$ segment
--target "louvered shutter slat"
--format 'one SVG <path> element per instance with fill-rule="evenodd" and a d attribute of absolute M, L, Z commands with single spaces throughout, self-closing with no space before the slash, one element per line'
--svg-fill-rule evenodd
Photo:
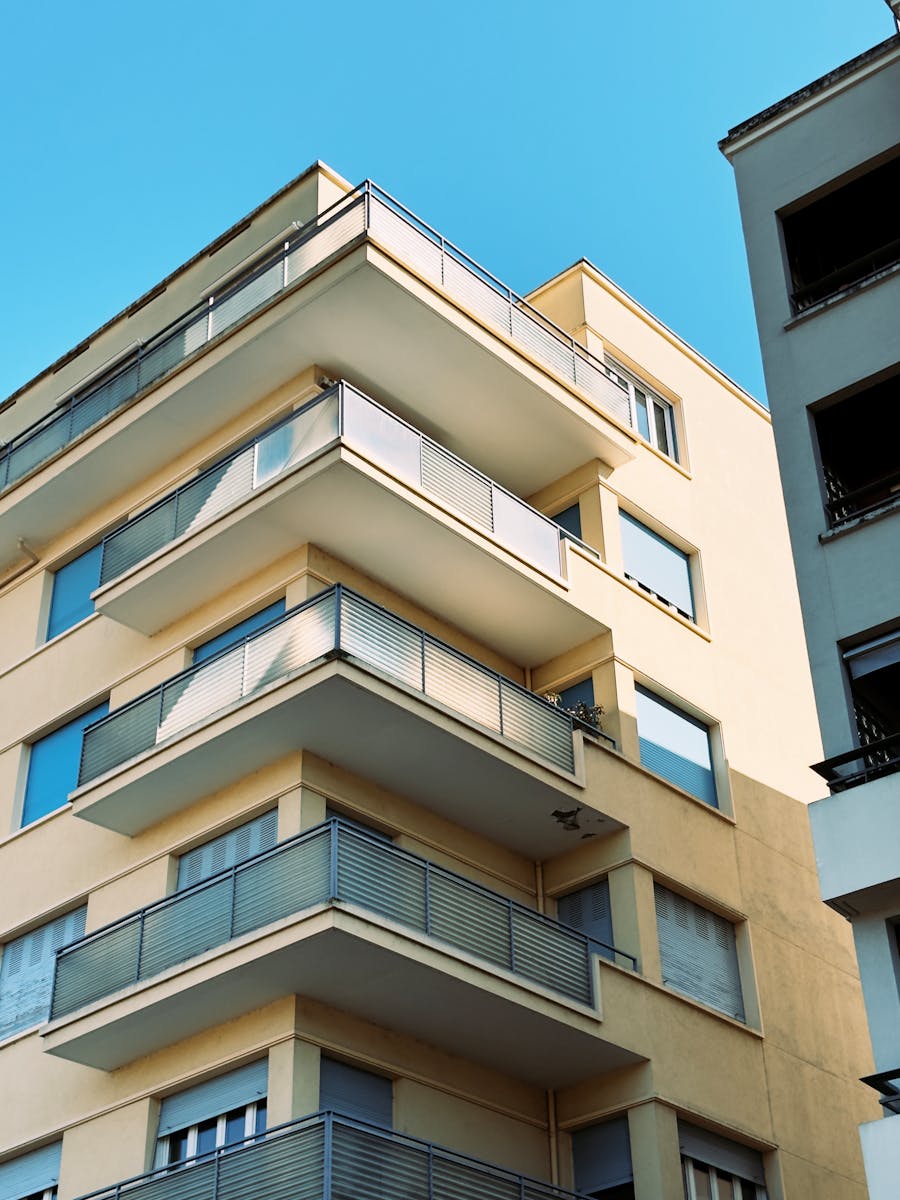
<path fill-rule="evenodd" d="M 657 884 L 655 896 L 659 941 L 664 983 L 742 1021 L 745 1017 L 742 996 L 734 926 L 724 918 Z"/>

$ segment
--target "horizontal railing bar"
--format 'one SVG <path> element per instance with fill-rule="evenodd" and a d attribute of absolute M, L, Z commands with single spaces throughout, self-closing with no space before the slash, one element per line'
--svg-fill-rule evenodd
<path fill-rule="evenodd" d="M 837 755 L 811 766 L 811 769 L 826 779 L 830 778 L 829 773 L 835 768 L 884 750 L 900 746 L 900 732 L 896 732 L 885 737 L 868 743 Z"/>
<path fill-rule="evenodd" d="M 792 294 L 792 300 L 797 307 L 802 308 L 827 298 L 836 291 L 857 282 L 862 282 L 870 276 L 893 265 L 900 254 L 900 239 L 896 239 L 875 249 L 813 282 L 795 290 Z M 861 275 L 857 272 L 872 263 L 869 270 Z"/>

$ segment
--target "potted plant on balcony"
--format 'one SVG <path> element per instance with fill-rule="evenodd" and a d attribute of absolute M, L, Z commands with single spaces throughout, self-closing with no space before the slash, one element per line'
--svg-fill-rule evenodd
<path fill-rule="evenodd" d="M 574 705 L 562 709 L 571 715 L 575 724 L 589 734 L 596 734 L 602 730 L 601 720 L 603 709 L 601 705 L 595 704 L 588 704 L 583 701 L 579 701 Z M 561 707 L 562 695 L 557 692 L 550 691 L 543 693 L 544 699 L 557 707 Z"/>

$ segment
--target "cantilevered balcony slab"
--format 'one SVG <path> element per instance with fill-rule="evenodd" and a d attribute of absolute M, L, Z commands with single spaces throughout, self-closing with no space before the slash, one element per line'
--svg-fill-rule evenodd
<path fill-rule="evenodd" d="M 566 848 L 570 837 L 553 812 L 577 807 L 583 800 L 583 737 L 566 713 L 362 597 L 339 586 L 328 590 L 217 657 L 180 675 L 86 729 L 84 737 L 79 788 L 72 794 L 75 815 L 131 836 L 289 752 L 304 748 L 533 857 L 542 858 Z M 615 827 L 608 819 L 601 831 Z"/>
<path fill-rule="evenodd" d="M 17 558 L 17 537 L 37 547 L 170 461 L 173 438 L 182 446 L 205 437 L 313 362 L 394 399 L 399 412 L 518 494 L 527 496 L 595 456 L 617 465 L 632 457 L 627 394 L 594 358 L 389 199 L 367 186 L 351 194 L 288 245 L 142 347 L 140 363 L 132 353 L 100 380 L 91 380 L 46 415 L 41 426 L 18 434 L 0 456 L 0 568 Z M 510 431 L 515 432 L 515 452 L 510 454 Z"/>
<path fill-rule="evenodd" d="M 94 598 L 97 611 L 150 635 L 301 544 L 311 542 L 378 579 L 524 665 L 539 664 L 606 630 L 585 587 L 575 597 L 562 573 L 565 560 L 558 526 L 349 385 L 340 384 L 304 406 L 297 414 L 141 513 L 104 540 L 101 586 Z"/>
<path fill-rule="evenodd" d="M 67 947 L 58 957 L 51 1020 L 42 1034 L 47 1051 L 107 1071 L 288 994 L 300 994 L 545 1087 L 559 1086 L 637 1060 L 635 1054 L 604 1040 L 596 961 L 588 938 L 462 878 L 337 822 L 330 822 Z"/>

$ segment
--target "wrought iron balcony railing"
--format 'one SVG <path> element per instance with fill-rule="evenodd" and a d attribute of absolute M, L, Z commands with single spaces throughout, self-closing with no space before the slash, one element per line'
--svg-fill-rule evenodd
<path fill-rule="evenodd" d="M 575 1193 L 414 1137 L 332 1112 L 321 1112 L 219 1149 L 181 1167 L 158 1169 L 79 1198 L 83 1200 L 252 1200 L 375 1200 L 582 1200 Z"/>
<path fill-rule="evenodd" d="M 240 275 L 125 356 L 99 377 L 95 375 L 28 428 L 14 437 L 0 452 L 0 491 L 13 485 L 150 386 L 156 384 L 209 343 L 228 333 L 241 321 L 292 288 L 327 259 L 364 236 L 370 238 L 455 299 L 489 327 L 507 337 L 527 353 L 573 385 L 618 421 L 632 425 L 629 394 L 614 372 L 541 313 L 370 181 L 366 181 L 287 239 L 279 250 L 265 252 Z"/>
<path fill-rule="evenodd" d="M 57 953 L 50 1019 L 61 1017 L 242 936 L 317 905 L 346 901 L 580 1003 L 593 1005 L 592 951 L 637 969 L 634 958 L 373 835 L 336 818 L 63 947 Z"/>
<path fill-rule="evenodd" d="M 214 465 L 108 535 L 103 542 L 100 582 L 103 586 L 176 539 L 211 522 L 223 511 L 296 469 L 339 439 L 492 535 L 529 562 L 558 577 L 562 572 L 561 531 L 555 523 L 344 381 L 313 399 L 290 417 Z"/>
<path fill-rule="evenodd" d="M 79 787 L 290 675 L 326 658 L 347 658 L 386 675 L 476 723 L 555 768 L 574 771 L 573 723 L 571 715 L 373 602 L 341 585 L 334 585 L 201 664 L 186 670 L 84 729 L 78 780 Z M 596 735 L 613 744 L 612 739 L 597 731 Z"/>
<path fill-rule="evenodd" d="M 831 792 L 836 793 L 900 771 L 900 731 L 813 765 L 811 769 L 827 780 Z"/>

